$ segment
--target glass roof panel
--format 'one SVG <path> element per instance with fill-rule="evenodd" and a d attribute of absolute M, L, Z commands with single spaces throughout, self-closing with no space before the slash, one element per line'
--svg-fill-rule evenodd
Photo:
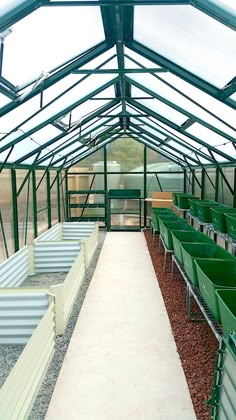
<path fill-rule="evenodd" d="M 181 125 L 186 121 L 187 117 L 165 104 L 161 102 L 156 99 L 149 99 L 145 100 L 141 99 L 142 100 L 135 100 L 139 103 L 143 105 L 153 111 L 157 113 L 178 125 Z"/>
<path fill-rule="evenodd" d="M 157 65 L 151 61 L 145 58 L 129 49 L 130 48 L 125 47 L 125 54 L 132 58 L 140 64 L 145 67 L 150 68 L 159 68 L 161 67 Z M 127 69 L 134 68 L 140 68 L 140 66 L 131 61 L 129 58 L 125 57 L 125 68 L 129 68 Z"/>
<path fill-rule="evenodd" d="M 12 10 L 18 6 L 24 3 L 25 0 L 1 0 L 0 7 L 0 16 L 1 16 L 6 13 Z"/>
<path fill-rule="evenodd" d="M 194 135 L 200 139 L 211 145 L 216 147 L 229 142 L 228 140 L 216 133 L 201 125 L 202 124 L 195 123 L 185 131 L 189 132 L 189 133 Z"/>
<path fill-rule="evenodd" d="M 164 81 L 172 85 L 177 89 L 205 108 L 210 111 L 216 116 L 220 118 L 227 123 L 236 128 L 236 111 L 230 107 L 209 95 L 178 77 L 169 72 L 167 73 L 158 74 L 158 78 L 160 78 Z M 177 93 L 174 93 L 173 89 L 169 88 L 169 94 L 171 91 L 174 96 L 172 96 L 176 103 L 180 105 L 185 107 L 190 112 L 195 113 L 199 117 L 213 124 L 212 116 L 208 112 L 203 110 L 198 106 L 197 106 Z M 221 123 L 216 119 L 214 119 L 215 126 Z M 234 99 L 236 102 L 236 94 L 231 96 L 231 99 Z M 180 103 L 178 102 L 179 98 L 182 98 Z M 171 96 L 167 98 L 171 100 Z M 158 88 L 161 88 L 160 84 Z M 165 93 L 167 95 L 167 89 Z M 162 88 L 162 93 L 164 93 Z"/>
<path fill-rule="evenodd" d="M 186 69 L 214 85 L 221 88 L 225 85 L 235 76 L 236 58 L 236 51 L 235 47 L 236 39 L 236 35 L 234 31 L 191 6 L 175 6 L 152 6 L 148 7 L 144 6 L 135 7 L 134 24 L 134 38 L 138 41 L 175 63 Z"/>
<path fill-rule="evenodd" d="M 202 109 L 196 104 L 193 103 L 189 100 L 154 76 L 147 74 L 135 74 L 137 75 L 132 75 L 132 79 L 138 82 L 143 84 L 145 79 L 145 86 L 165 99 L 169 101 L 195 116 L 210 124 L 214 127 L 219 129 L 227 133 L 232 136 L 235 136 L 236 131 L 233 130 L 213 116 L 206 111 Z M 210 99 L 213 99 L 208 101 L 210 109 L 217 110 L 220 117 L 226 116 L 227 120 L 232 123 L 232 125 L 236 127 L 236 111 L 221 103 L 213 98 Z M 167 82 L 167 80 L 174 85 L 174 87 L 182 90 L 182 85 L 185 89 L 185 93 L 188 95 L 191 94 L 191 85 L 185 82 L 181 83 L 181 79 L 177 78 L 177 77 L 170 74 L 165 74 L 162 76 Z M 132 87 L 132 94 L 134 94 L 136 88 Z M 197 101 L 199 95 L 195 94 L 196 98 L 195 100 Z M 207 97 L 210 95 L 204 95 Z M 141 92 L 139 89 L 139 93 Z"/>
<path fill-rule="evenodd" d="M 0 108 L 4 106 L 11 101 L 8 97 L 0 93 Z"/>
<path fill-rule="evenodd" d="M 89 94 L 93 92 L 94 89 L 98 87 L 111 80 L 113 76 L 107 75 L 92 75 L 82 83 L 78 86 L 66 94 L 42 111 L 21 127 L 25 132 L 33 128 L 39 124 L 44 123 L 47 119 L 55 116 L 55 119 L 57 119 L 56 115 L 67 107 L 75 103 L 80 99 Z M 30 100 L 20 107 L 20 111 L 17 111 L 20 113 L 22 106 L 29 104 Z M 12 114 L 13 113 L 8 113 L 6 117 Z M 11 128 L 13 128 L 11 122 Z M 28 105 L 27 108 L 28 111 Z"/>
<path fill-rule="evenodd" d="M 97 95 L 93 97 L 95 98 L 107 98 L 114 99 L 115 97 L 115 93 L 114 86 L 110 86 L 109 88 L 105 89 L 100 93 Z M 97 101 L 98 105 L 100 101 Z"/>
<path fill-rule="evenodd" d="M 104 40 L 104 33 L 100 9 L 99 7 L 54 7 L 48 8 L 40 8 L 18 22 L 12 27 L 13 31 L 7 38 L 5 42 L 3 66 L 3 76 L 15 84 L 19 85 L 30 79 L 50 70 L 67 60 L 73 57 Z"/>
<path fill-rule="evenodd" d="M 1 132 L 7 133 L 15 128 L 16 126 L 29 117 L 35 112 L 39 110 L 39 106 L 40 102 L 39 96 L 37 96 L 22 104 L 21 105 L 5 115 L 1 117 Z"/>

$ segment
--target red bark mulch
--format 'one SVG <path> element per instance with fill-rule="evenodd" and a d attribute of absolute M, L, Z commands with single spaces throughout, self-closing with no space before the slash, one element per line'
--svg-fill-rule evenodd
<path fill-rule="evenodd" d="M 186 290 L 185 282 L 181 279 L 172 281 L 170 273 L 163 273 L 163 247 L 159 252 L 156 238 L 153 246 L 150 230 L 144 232 L 146 238 L 147 244 L 163 297 L 170 321 L 177 348 L 181 361 L 188 384 L 196 415 L 198 420 L 210 420 L 210 407 L 205 404 L 205 401 L 210 398 L 213 379 L 215 359 L 216 352 L 218 348 L 218 342 L 210 328 L 206 322 L 191 322 L 187 320 L 185 304 Z M 170 256 L 166 267 L 170 269 Z"/>

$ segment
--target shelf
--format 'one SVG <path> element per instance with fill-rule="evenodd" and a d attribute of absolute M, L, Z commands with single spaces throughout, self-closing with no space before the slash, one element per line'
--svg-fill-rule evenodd
<path fill-rule="evenodd" d="M 66 207 L 71 208 L 86 208 L 84 209 L 89 208 L 105 208 L 106 206 L 106 204 L 70 204 Z"/>

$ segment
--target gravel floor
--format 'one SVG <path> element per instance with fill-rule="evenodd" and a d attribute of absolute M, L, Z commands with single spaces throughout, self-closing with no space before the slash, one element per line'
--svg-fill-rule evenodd
<path fill-rule="evenodd" d="M 28 420 L 44 420 L 47 410 L 56 382 L 61 367 L 75 326 L 84 300 L 88 288 L 97 264 L 98 259 L 105 237 L 105 231 L 99 231 L 99 242 L 98 247 L 89 268 L 86 273 L 85 278 L 75 303 L 73 311 L 70 318 L 64 335 L 56 338 L 56 350 L 54 356 L 50 365 L 44 381 L 39 391 L 38 395 L 34 404 Z M 68 414 L 68 420 L 69 418 L 69 412 Z"/>
<path fill-rule="evenodd" d="M 163 272 L 163 258 L 164 254 L 158 251 L 157 240 L 153 246 L 152 239 L 149 231 L 144 231 L 148 247 L 164 300 L 170 321 L 177 348 L 188 384 L 196 415 L 198 420 L 210 420 L 210 407 L 205 405 L 205 401 L 210 398 L 212 385 L 216 352 L 218 348 L 218 343 L 210 328 L 206 322 L 196 323 L 188 321 L 186 316 L 185 303 L 186 289 L 184 280 L 178 280 L 172 281 L 170 274 Z M 170 262 L 167 267 L 170 269 Z"/>
<path fill-rule="evenodd" d="M 20 286 L 21 287 L 47 287 L 58 284 L 63 282 L 65 278 L 68 273 L 66 272 L 62 272 L 58 273 L 47 273 L 37 274 L 32 276 L 28 276 L 25 280 Z"/>
<path fill-rule="evenodd" d="M 0 348 L 0 387 L 3 385 L 7 377 L 17 361 L 25 346 L 23 345 L 1 345 Z"/>

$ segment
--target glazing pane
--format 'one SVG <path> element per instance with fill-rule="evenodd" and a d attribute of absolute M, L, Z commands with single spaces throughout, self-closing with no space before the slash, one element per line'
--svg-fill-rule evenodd
<path fill-rule="evenodd" d="M 228 83 L 235 75 L 236 59 L 236 52 L 235 48 L 236 36 L 234 31 L 212 18 L 191 6 L 181 6 L 155 6 L 147 7 L 145 6 L 135 7 L 134 28 L 134 37 L 135 39 L 168 59 L 218 87 L 222 87 Z"/>
<path fill-rule="evenodd" d="M 102 22 L 100 9 L 96 7 L 66 7 L 48 8 L 40 8 L 18 22 L 12 27 L 13 31 L 6 40 L 5 45 L 3 67 L 3 76 L 7 78 L 12 82 L 19 85 L 34 77 L 38 77 L 42 71 L 46 72 L 61 64 L 65 61 L 92 47 L 100 42 L 104 39 L 104 32 Z"/>

